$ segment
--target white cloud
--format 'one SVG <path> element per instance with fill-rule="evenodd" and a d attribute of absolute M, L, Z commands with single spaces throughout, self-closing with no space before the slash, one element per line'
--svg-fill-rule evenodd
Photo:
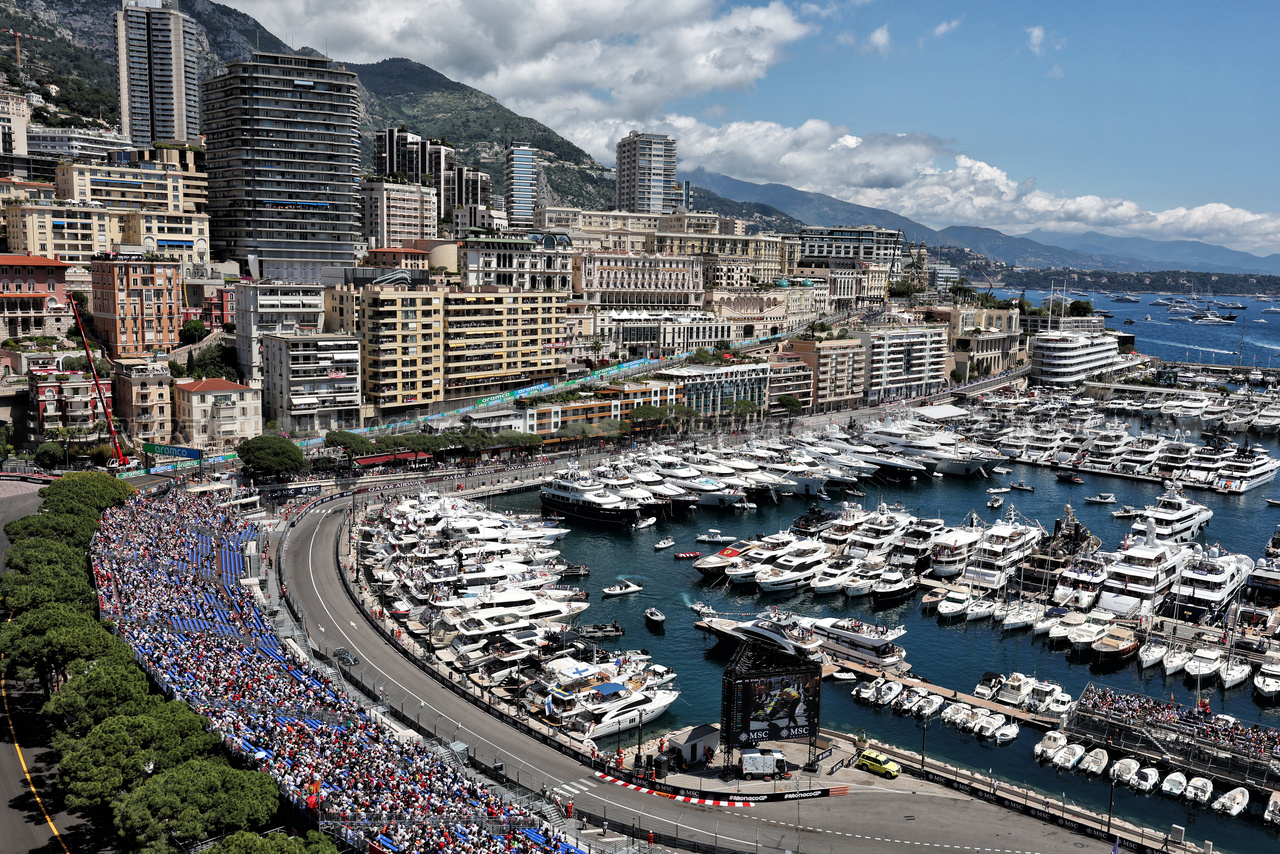
<path fill-rule="evenodd" d="M 1045 30 L 1043 26 L 1034 26 L 1026 29 L 1029 37 L 1029 48 L 1035 54 L 1040 56 L 1043 52 L 1043 44 L 1045 37 Z"/>
<path fill-rule="evenodd" d="M 940 38 L 956 29 L 960 24 L 960 19 L 955 19 L 950 21 L 945 21 L 937 25 L 933 31 L 933 35 Z"/>
<path fill-rule="evenodd" d="M 852 31 L 843 31 L 836 36 L 836 42 L 843 46 L 854 46 L 857 42 L 857 37 Z"/>
<path fill-rule="evenodd" d="M 891 39 L 889 31 L 889 26 L 887 23 L 872 32 L 868 38 L 864 49 L 868 52 L 878 52 L 883 56 L 888 54 L 891 47 Z"/>
<path fill-rule="evenodd" d="M 1064 71 L 1061 65 L 1056 64 L 1047 72 L 1047 76 L 1054 78 L 1063 78 L 1065 75 Z"/>

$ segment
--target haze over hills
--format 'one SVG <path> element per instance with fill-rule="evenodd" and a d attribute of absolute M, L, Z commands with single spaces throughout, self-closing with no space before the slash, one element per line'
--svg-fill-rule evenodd
<path fill-rule="evenodd" d="M 1205 243 L 1112 237 L 1094 232 L 1068 234 L 1037 230 L 1016 237 L 991 229 L 959 225 L 935 230 L 891 211 L 854 204 L 821 193 L 804 191 L 782 184 L 755 184 L 698 168 L 679 175 L 695 185 L 695 206 L 751 221 L 753 230 L 793 230 L 801 224 L 824 226 L 869 224 L 902 230 L 908 240 L 932 245 L 962 247 L 1016 266 L 1140 271 L 1175 269 L 1280 274 L 1280 255 L 1261 257 Z M 501 151 L 511 141 L 525 141 L 546 152 L 542 191 L 549 204 L 608 210 L 613 204 L 613 170 L 596 162 L 588 153 L 546 125 L 508 109 L 491 96 L 407 58 L 391 58 L 368 64 L 346 64 L 361 80 L 361 129 L 365 134 L 363 153 L 366 167 L 373 166 L 371 131 L 401 124 L 426 136 L 443 138 L 456 147 L 463 160 L 493 176 L 496 193 L 503 187 Z M 120 4 L 113 0 L 0 0 L 7 20 L 33 34 L 55 39 L 52 45 L 32 41 L 23 45 L 28 63 L 80 78 L 105 91 L 115 90 L 113 16 Z M 200 34 L 199 66 L 203 77 L 218 73 L 226 61 L 248 58 L 253 49 L 290 53 L 290 47 L 249 15 L 211 0 L 185 0 L 181 8 L 196 21 Z M 13 50 L 0 42 L 0 57 Z"/>

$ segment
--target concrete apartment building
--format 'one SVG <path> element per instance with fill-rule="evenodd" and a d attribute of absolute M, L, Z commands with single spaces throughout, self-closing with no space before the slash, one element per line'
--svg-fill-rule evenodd
<path fill-rule="evenodd" d="M 592 336 L 584 348 L 586 357 L 594 359 L 667 358 L 704 348 L 711 349 L 719 342 L 739 340 L 742 327 L 714 314 L 704 313 L 625 311 L 599 311 L 592 314 L 594 325 Z"/>
<path fill-rule="evenodd" d="M 510 144 L 504 152 L 504 196 L 508 227 L 519 230 L 533 229 L 534 225 L 534 210 L 536 206 L 539 173 L 535 150 L 527 143 L 518 142 Z"/>
<path fill-rule="evenodd" d="M 762 414 L 768 405 L 769 363 L 762 362 L 732 364 L 721 366 L 687 365 L 658 371 L 656 377 L 676 381 L 681 384 L 685 405 L 690 406 L 704 416 L 713 417 L 730 413 L 734 402 L 744 400 L 754 404 Z"/>
<path fill-rule="evenodd" d="M 437 234 L 438 202 L 435 189 L 418 184 L 402 183 L 375 180 L 361 182 L 359 189 L 360 206 L 362 215 L 362 235 L 370 248 L 399 247 L 404 241 L 435 238 Z"/>
<path fill-rule="evenodd" d="M 113 416 L 118 431 L 128 435 L 133 442 L 170 443 L 172 434 L 171 419 L 174 414 L 173 401 L 169 399 L 169 387 L 172 379 L 166 360 L 149 361 L 137 359 L 121 359 L 114 363 L 110 381 L 113 392 Z"/>
<path fill-rule="evenodd" d="M 783 396 L 790 396 L 799 400 L 806 412 L 811 408 L 813 401 L 813 373 L 806 362 L 794 353 L 783 353 L 770 356 L 769 405 L 768 410 L 771 417 L 786 417 L 788 412 L 779 401 Z"/>
<path fill-rule="evenodd" d="M 324 333 L 302 334 L 276 333 L 261 336 L 263 372 L 262 401 L 265 420 L 276 420 L 286 432 L 322 433 L 337 429 L 349 430 L 361 426 L 360 343 L 355 335 Z"/>
<path fill-rule="evenodd" d="M 28 199 L 4 206 L 2 210 L 10 252 L 54 256 L 73 265 L 88 266 L 96 254 L 106 252 L 121 241 L 121 221 L 117 213 L 97 207 L 44 199 Z"/>
<path fill-rule="evenodd" d="M 905 239 L 902 231 L 867 225 L 855 227 L 805 227 L 798 233 L 800 258 L 816 258 L 821 257 L 850 259 L 867 263 L 888 265 L 890 277 L 897 275 L 901 270 Z"/>
<path fill-rule="evenodd" d="M 105 163 L 113 152 L 134 148 L 132 139 L 121 133 L 87 128 L 51 127 L 40 125 L 29 125 L 27 131 L 27 152 L 30 157 L 56 161 L 90 162 Z"/>
<path fill-rule="evenodd" d="M 116 49 L 120 96 L 122 132 L 141 146 L 157 141 L 195 139 L 199 132 L 199 80 L 197 58 L 200 47 L 198 28 L 194 21 L 178 11 L 175 0 L 123 0 L 122 9 L 115 13 Z"/>
<path fill-rule="evenodd" d="M 818 340 L 794 339 L 788 342 L 786 351 L 802 360 L 813 374 L 813 408 L 815 412 L 833 412 L 864 407 L 936 393 L 947 385 L 948 344 L 946 327 L 941 324 L 894 324 L 849 330 L 847 337 Z"/>
<path fill-rule="evenodd" d="M 363 392 L 366 402 L 376 407 L 379 418 L 426 408 L 444 399 L 444 287 L 432 287 L 429 277 L 414 278 L 408 271 L 395 271 L 363 284 L 347 283 L 327 288 L 325 292 L 325 329 L 331 332 L 343 332 L 357 336 L 361 343 Z"/>
<path fill-rule="evenodd" d="M 74 322 L 66 286 L 66 272 L 71 265 L 65 262 L 40 256 L 2 254 L 0 258 L 0 334 L 8 338 L 17 338 L 30 335 L 43 336 L 63 336 Z"/>
<path fill-rule="evenodd" d="M 203 100 L 212 229 L 211 250 L 216 261 L 232 260 L 256 278 L 277 278 L 295 282 L 319 282 L 324 266 L 353 266 L 359 234 L 359 200 L 356 187 L 359 167 L 358 96 L 356 75 L 327 58 L 254 52 L 250 60 L 229 63 L 224 74 L 203 81 Z"/>
<path fill-rule="evenodd" d="M 29 410 L 26 423 L 28 436 L 37 440 L 43 437 L 53 428 L 89 428 L 101 421 L 105 432 L 106 416 L 90 373 L 78 371 L 64 372 L 53 369 L 33 369 L 28 375 Z M 100 385 L 107 412 L 112 411 L 112 388 L 110 382 L 103 380 Z"/>
<path fill-rule="evenodd" d="M 586 252 L 573 258 L 574 293 L 585 299 L 589 307 L 605 310 L 677 311 L 684 312 L 701 310 L 704 301 L 703 265 L 700 259 L 668 255 Z"/>
<path fill-rule="evenodd" d="M 179 378 L 175 383 L 173 391 L 175 416 L 174 441 L 182 446 L 199 448 L 210 454 L 228 453 L 240 442 L 261 434 L 263 424 L 261 390 L 219 378 L 202 380 Z"/>
<path fill-rule="evenodd" d="M 96 257 L 91 262 L 91 296 L 95 327 L 111 359 L 143 356 L 150 353 L 168 353 L 180 343 L 178 337 L 182 323 L 182 265 L 176 260 L 147 260 L 154 257 L 142 253 L 139 247 L 133 246 L 113 255 Z"/>
<path fill-rule="evenodd" d="M 568 233 L 579 248 L 615 252 L 643 252 L 648 238 L 657 231 L 661 216 L 656 214 L 615 211 L 586 211 L 577 208 L 559 207 L 537 207 L 534 213 L 534 229 L 542 231 L 556 231 Z"/>
<path fill-rule="evenodd" d="M 882 305 L 887 301 L 890 266 L 886 263 L 866 262 L 838 256 L 823 257 L 805 256 L 798 261 L 790 278 L 822 280 L 826 283 L 826 310 L 832 312 L 846 312 Z"/>
<path fill-rule="evenodd" d="M 461 402 L 543 383 L 553 383 L 564 377 L 565 365 L 558 346 L 568 291 L 552 290 L 528 291 L 511 286 L 452 287 L 445 292 L 444 398 Z"/>
<path fill-rule="evenodd" d="M 30 117 L 30 106 L 26 99 L 14 93 L 0 93 L 0 154 L 26 157 L 28 153 L 27 144 L 27 133 Z"/>
<path fill-rule="evenodd" d="M 1020 322 L 1020 310 L 1016 308 L 1006 309 L 985 308 L 977 306 L 930 306 L 919 311 L 923 319 L 947 324 L 954 368 L 959 371 L 963 381 L 1011 369 L 1026 358 Z"/>
<path fill-rule="evenodd" d="M 639 213 L 666 214 L 674 212 L 684 199 L 676 178 L 677 156 L 677 141 L 664 134 L 651 134 L 632 131 L 616 143 L 616 174 L 615 207 L 620 210 Z"/>
<path fill-rule="evenodd" d="M 271 280 L 254 282 L 242 281 L 235 286 L 235 313 L 237 359 L 241 372 L 249 379 L 263 379 L 261 339 L 263 335 L 317 332 L 323 328 L 324 314 L 324 287 L 319 284 L 303 284 Z"/>
<path fill-rule="evenodd" d="M 1030 375 L 1033 382 L 1042 385 L 1068 388 L 1077 386 L 1086 380 L 1113 372 L 1121 368 L 1125 362 L 1119 354 L 1118 340 L 1114 335 L 1064 332 L 1046 332 L 1034 336 L 1029 340 L 1028 349 L 1031 367 Z"/>

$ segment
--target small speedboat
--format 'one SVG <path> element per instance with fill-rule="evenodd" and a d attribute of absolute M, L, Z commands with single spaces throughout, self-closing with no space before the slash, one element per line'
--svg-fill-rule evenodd
<path fill-rule="evenodd" d="M 617 584 L 606 587 L 602 589 L 601 594 L 604 597 L 615 597 L 642 591 L 642 585 L 629 579 L 621 579 Z"/>
<path fill-rule="evenodd" d="M 1057 481 L 1064 483 L 1076 485 L 1084 483 L 1084 480 L 1076 474 L 1071 472 L 1060 472 L 1057 476 Z"/>
<path fill-rule="evenodd" d="M 1132 779 L 1138 772 L 1141 766 L 1138 759 L 1131 757 L 1127 757 L 1115 763 L 1112 768 L 1110 776 L 1112 780 L 1121 785 L 1128 785 Z"/>
<path fill-rule="evenodd" d="M 1153 767 L 1143 767 L 1129 781 L 1129 786 L 1136 791 L 1145 793 L 1153 791 L 1160 781 L 1160 776 L 1158 770 Z"/>
<path fill-rule="evenodd" d="M 1166 777 L 1160 789 L 1164 795 L 1177 798 L 1182 796 L 1186 789 L 1187 785 L 1187 779 L 1184 773 L 1176 771 Z"/>
<path fill-rule="evenodd" d="M 1085 747 L 1079 744 L 1069 744 L 1054 755 L 1052 761 L 1055 766 L 1061 769 L 1068 770 L 1074 768 L 1081 760 L 1085 753 Z"/>
<path fill-rule="evenodd" d="M 1068 737 L 1063 731 L 1055 730 L 1047 733 L 1035 747 L 1033 751 L 1034 757 L 1041 761 L 1050 761 L 1056 753 L 1068 744 Z"/>
<path fill-rule="evenodd" d="M 930 693 L 922 699 L 913 707 L 912 712 L 918 718 L 926 719 L 938 712 L 944 701 L 941 695 Z"/>
<path fill-rule="evenodd" d="M 851 695 L 854 699 L 869 703 L 883 684 L 888 680 L 884 677 L 878 677 L 878 678 L 861 683 L 851 691 Z"/>
<path fill-rule="evenodd" d="M 634 527 L 637 529 L 644 529 L 653 526 L 657 521 L 657 517 L 651 517 L 646 517 L 635 523 Z"/>
<path fill-rule="evenodd" d="M 1249 800 L 1249 790 L 1244 787 L 1237 787 L 1219 797 L 1212 805 L 1212 810 L 1231 816 L 1237 816 L 1247 808 Z"/>
<path fill-rule="evenodd" d="M 988 508 L 993 509 L 999 509 L 1004 505 L 1005 499 L 999 495 L 995 495 L 987 503 Z"/>
<path fill-rule="evenodd" d="M 1187 785 L 1184 793 L 1187 800 L 1200 804 L 1206 804 L 1212 796 L 1213 789 L 1213 785 L 1212 781 L 1204 777 L 1194 777 Z"/>
<path fill-rule="evenodd" d="M 715 544 L 731 543 L 736 541 L 736 537 L 732 535 L 724 534 L 718 529 L 711 528 L 707 533 L 699 535 L 695 538 L 697 542 Z"/>
<path fill-rule="evenodd" d="M 698 558 L 702 556 L 702 552 L 698 551 L 688 551 L 674 554 L 675 559 L 680 560 L 690 560 Z"/>
<path fill-rule="evenodd" d="M 1002 475 L 1007 475 L 1012 473 L 1012 469 L 1004 466 L 996 466 L 991 469 L 992 473 Z"/>
<path fill-rule="evenodd" d="M 1280 499 L 1266 498 L 1265 500 L 1268 505 L 1275 506 L 1280 506 Z"/>
<path fill-rule="evenodd" d="M 978 737 L 985 738 L 992 737 L 996 731 L 1002 727 L 1008 722 L 1006 716 L 1000 713 L 988 713 L 975 724 L 973 731 Z"/>
<path fill-rule="evenodd" d="M 874 693 L 871 699 L 874 705 L 883 706 L 888 706 L 904 691 L 904 684 L 895 680 L 891 680 L 881 685 Z"/>
<path fill-rule="evenodd" d="M 1087 753 L 1080 763 L 1080 769 L 1087 774 L 1101 775 L 1109 762 L 1109 757 L 1105 749 L 1101 748 L 1095 748 Z"/>
<path fill-rule="evenodd" d="M 1085 503 L 1096 504 L 1112 504 L 1116 503 L 1116 496 L 1112 493 L 1100 493 L 1097 495 L 1084 498 Z"/>
<path fill-rule="evenodd" d="M 675 541 L 672 537 L 668 536 L 657 542 L 654 547 L 655 551 L 666 549 L 674 545 Z"/>
<path fill-rule="evenodd" d="M 1127 519 L 1140 517 L 1145 511 L 1143 508 L 1137 508 L 1131 505 L 1124 505 L 1120 508 L 1111 512 L 1112 517 L 1118 519 Z"/>
<path fill-rule="evenodd" d="M 1021 480 L 1016 483 L 1010 483 L 1009 487 L 1014 490 L 1031 492 L 1035 492 L 1035 486 L 1026 484 L 1025 480 Z"/>
<path fill-rule="evenodd" d="M 954 725 L 958 719 L 972 711 L 972 707 L 968 704 L 960 702 L 956 702 L 948 705 L 941 715 L 941 720 L 945 723 Z"/>
<path fill-rule="evenodd" d="M 1280 791 L 1273 791 L 1269 799 L 1269 801 L 1264 813 L 1264 822 L 1274 824 L 1280 824 Z"/>
<path fill-rule="evenodd" d="M 1006 744 L 1016 740 L 1020 733 L 1020 726 L 1015 722 L 1010 722 L 995 730 L 992 737 L 997 744 Z"/>
<path fill-rule="evenodd" d="M 1009 487 L 991 487 L 986 490 L 987 494 L 992 495 L 1008 493 L 1011 491 L 1011 486 Z"/>
<path fill-rule="evenodd" d="M 662 611 L 655 607 L 649 607 L 644 613 L 645 619 L 649 622 L 660 625 L 664 623 L 666 618 Z"/>

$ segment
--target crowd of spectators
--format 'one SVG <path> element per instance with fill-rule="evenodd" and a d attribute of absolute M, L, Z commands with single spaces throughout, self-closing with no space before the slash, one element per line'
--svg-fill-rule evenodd
<path fill-rule="evenodd" d="M 1167 731 L 1254 758 L 1280 757 L 1280 731 L 1259 725 L 1247 725 L 1227 715 L 1215 715 L 1206 703 L 1194 708 L 1147 696 L 1119 692 L 1104 686 L 1090 685 L 1081 696 L 1080 709 L 1137 727 L 1156 725 Z"/>
<path fill-rule="evenodd" d="M 416 740 L 400 741 L 393 730 L 370 718 L 362 706 L 318 672 L 290 657 L 257 609 L 253 596 L 241 585 L 243 544 L 257 536 L 257 527 L 217 504 L 227 496 L 197 495 L 174 490 L 159 498 L 137 498 L 104 513 L 92 546 L 92 560 L 104 617 L 113 620 L 153 675 L 210 722 L 229 748 L 242 753 L 277 781 L 284 795 L 316 812 L 326 827 L 351 842 L 369 843 L 370 850 L 409 852 L 516 852 L 573 850 L 561 840 L 538 830 L 538 817 L 509 803 Z"/>

